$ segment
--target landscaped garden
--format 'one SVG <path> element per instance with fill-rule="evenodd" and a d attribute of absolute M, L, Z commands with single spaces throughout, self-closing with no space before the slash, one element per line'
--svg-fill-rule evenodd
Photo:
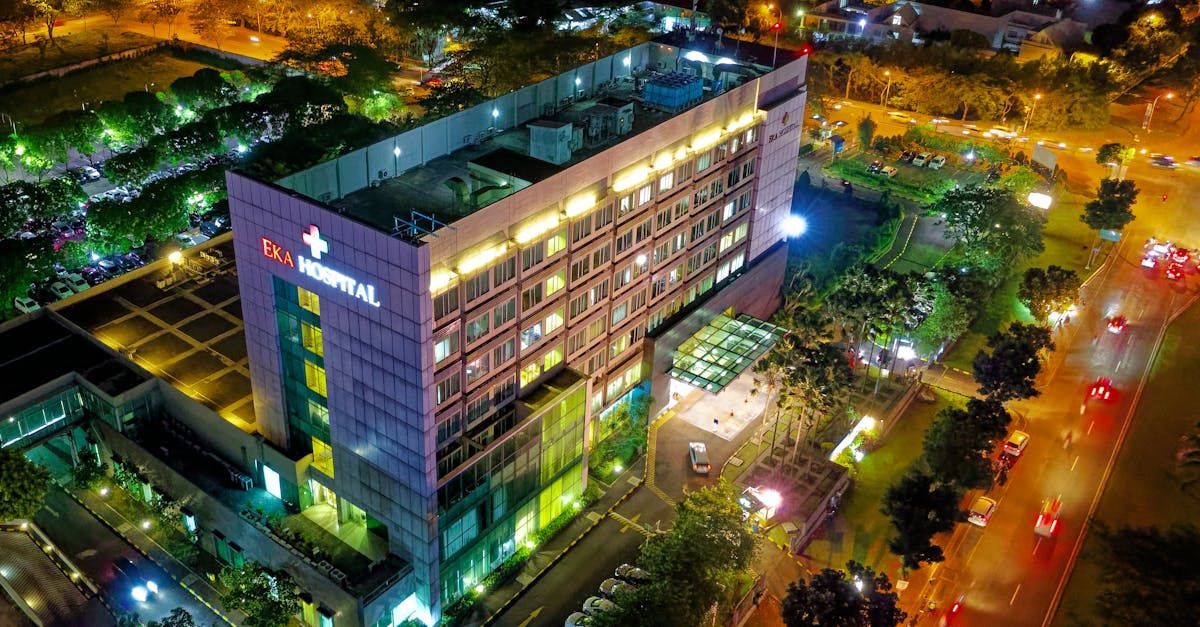
<path fill-rule="evenodd" d="M 0 86 L 13 80 L 47 70 L 59 68 L 106 55 L 154 44 L 162 40 L 102 26 L 65 36 L 56 36 L 54 40 L 30 38 L 30 43 L 8 49 L 0 57 Z"/>

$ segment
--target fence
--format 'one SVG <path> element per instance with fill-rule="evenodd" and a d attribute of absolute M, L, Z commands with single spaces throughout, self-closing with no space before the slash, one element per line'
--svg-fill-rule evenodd
<path fill-rule="evenodd" d="M 98 65 L 120 60 L 130 59 L 146 55 L 159 50 L 167 46 L 167 41 L 143 46 L 105 55 L 71 64 L 23 76 L 0 84 L 0 88 L 32 82 L 47 77 L 60 77 L 84 69 Z"/>

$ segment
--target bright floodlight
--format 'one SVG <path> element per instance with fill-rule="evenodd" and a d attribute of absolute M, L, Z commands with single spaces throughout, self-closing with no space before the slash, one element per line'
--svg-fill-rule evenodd
<path fill-rule="evenodd" d="M 493 108 L 491 112 L 492 117 L 494 118 L 498 118 L 499 114 L 499 112 L 497 108 Z"/>
<path fill-rule="evenodd" d="M 642 266 L 646 265 L 648 260 L 647 255 L 643 254 L 636 255 L 635 261 L 637 265 Z"/>
<path fill-rule="evenodd" d="M 168 260 L 173 264 L 177 264 L 181 261 L 182 257 L 182 253 L 177 250 L 171 252 L 168 256 Z"/>
<path fill-rule="evenodd" d="M 764 506 L 772 510 L 778 508 L 782 502 L 782 497 L 778 491 L 771 489 L 764 489 L 759 491 L 758 496 Z"/>
<path fill-rule="evenodd" d="M 1046 194 L 1039 192 L 1031 192 L 1028 196 L 1028 201 L 1030 205 L 1043 210 L 1048 210 L 1052 203 L 1052 197 Z"/>
<path fill-rule="evenodd" d="M 244 154 L 248 149 L 246 145 L 242 144 L 238 144 L 236 147 L 236 150 L 238 154 Z"/>
<path fill-rule="evenodd" d="M 916 358 L 916 354 L 913 348 L 907 345 L 902 345 L 897 348 L 896 355 L 898 359 L 907 361 Z"/>
<path fill-rule="evenodd" d="M 393 153 L 395 157 L 399 157 L 401 153 L 401 149 L 398 147 L 394 147 L 393 152 Z"/>
<path fill-rule="evenodd" d="M 867 21 L 864 17 L 863 19 L 860 19 L 859 22 L 860 27 L 865 27 Z"/>
<path fill-rule="evenodd" d="M 804 234 L 807 230 L 808 225 L 805 217 L 792 215 L 788 217 L 784 220 L 784 228 L 786 236 L 799 236 Z"/>
<path fill-rule="evenodd" d="M 145 587 L 139 586 L 134 586 L 131 590 L 131 595 L 134 600 L 140 602 L 145 602 L 148 597 L 148 593 Z"/>

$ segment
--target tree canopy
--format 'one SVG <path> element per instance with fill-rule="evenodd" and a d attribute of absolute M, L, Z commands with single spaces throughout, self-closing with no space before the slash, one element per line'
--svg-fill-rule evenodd
<path fill-rule="evenodd" d="M 895 532 L 888 545 L 890 551 L 900 557 L 905 568 L 918 570 L 923 562 L 934 563 L 944 560 L 942 548 L 932 542 L 934 535 L 951 530 L 961 516 L 958 506 L 959 494 L 950 486 L 939 482 L 929 474 L 913 467 L 886 491 L 880 510 L 890 518 Z"/>
<path fill-rule="evenodd" d="M 1010 400 L 1035 397 L 1040 394 L 1035 385 L 1035 380 L 1041 369 L 1040 352 L 1054 349 L 1050 330 L 1042 326 L 1013 323 L 1006 330 L 997 332 L 988 339 L 987 345 L 991 352 L 979 351 L 973 362 L 974 379 L 979 384 L 980 392 L 989 397 L 1003 402 Z"/>
<path fill-rule="evenodd" d="M 1028 307 L 1032 315 L 1039 321 L 1047 321 L 1052 313 L 1063 313 L 1077 298 L 1081 282 L 1076 272 L 1056 265 L 1050 265 L 1044 269 L 1035 267 L 1027 269 L 1021 281 L 1018 291 L 1018 299 Z"/>
<path fill-rule="evenodd" d="M 943 216 L 946 236 L 961 243 L 968 258 L 976 264 L 993 269 L 1005 266 L 1016 258 L 1035 254 L 1043 251 L 1042 234 L 1043 219 L 1040 213 L 1018 200 L 1012 190 L 973 185 L 949 191 L 931 207 L 932 211 Z"/>
<path fill-rule="evenodd" d="M 222 569 L 218 578 L 225 590 L 221 595 L 220 601 L 227 610 L 242 610 L 247 614 L 242 624 L 248 627 L 281 627 L 288 624 L 292 616 L 300 610 L 300 605 L 294 584 L 289 575 L 280 571 L 269 571 L 261 565 L 253 562 L 248 562 L 239 567 L 228 566 Z"/>
<path fill-rule="evenodd" d="M 971 399 L 965 409 L 952 407 L 941 410 L 925 433 L 923 442 L 924 460 L 934 478 L 959 490 L 988 487 L 992 477 L 989 455 L 1006 432 L 1011 417 L 999 401 Z"/>
<path fill-rule="evenodd" d="M 1102 179 L 1097 190 L 1097 198 L 1086 203 L 1081 218 L 1089 227 L 1098 230 L 1120 230 L 1135 218 L 1132 209 L 1140 191 L 1134 182 L 1130 180 Z"/>
<path fill-rule="evenodd" d="M 782 616 L 786 627 L 827 626 L 852 627 L 893 627 L 903 622 L 907 615 L 899 609 L 897 596 L 887 575 L 851 560 L 845 570 L 823 569 L 806 582 L 802 579 L 788 585 L 788 594 L 782 602 Z"/>
<path fill-rule="evenodd" d="M 0 449 L 0 521 L 8 521 L 18 519 L 32 519 L 41 508 L 50 483 L 50 472 L 26 458 L 20 451 L 10 448 Z"/>
<path fill-rule="evenodd" d="M 1096 532 L 1102 590 L 1095 600 L 1097 610 L 1106 618 L 1106 624 L 1143 626 L 1195 624 L 1196 608 L 1200 606 L 1200 531 L 1194 525 L 1178 525 L 1166 528 L 1150 527 L 1110 527 L 1098 523 Z"/>

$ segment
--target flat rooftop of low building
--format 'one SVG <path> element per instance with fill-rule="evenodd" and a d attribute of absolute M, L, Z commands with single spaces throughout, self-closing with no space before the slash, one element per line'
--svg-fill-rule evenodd
<path fill-rule="evenodd" d="M 337 199 L 328 202 L 358 221 L 392 234 L 396 227 L 396 217 L 408 218 L 412 211 L 432 218 L 444 226 L 635 136 L 768 71 L 774 55 L 771 47 L 696 33 L 690 36 L 674 31 L 653 41 L 700 54 L 686 58 L 719 60 L 730 69 L 724 76 L 727 83 L 714 90 L 711 79 L 704 79 L 698 96 L 670 106 L 647 97 L 645 87 L 651 83 L 682 79 L 682 73 L 648 68 L 604 83 L 596 91 L 579 96 L 513 128 L 481 133 L 472 144 Z M 531 127 L 554 130 L 570 124 L 580 137 L 568 158 L 551 161 L 531 156 Z M 633 115 L 628 128 L 595 130 L 595 118 L 632 104 Z M 779 64 L 795 58 L 797 52 L 779 49 Z"/>
<path fill-rule="evenodd" d="M 146 377 L 100 346 L 91 338 L 78 332 L 53 314 L 45 313 L 18 322 L 0 331 L 0 403 L 4 403 L 72 372 L 76 373 L 110 396 L 116 396 L 133 388 L 145 381 Z"/>

